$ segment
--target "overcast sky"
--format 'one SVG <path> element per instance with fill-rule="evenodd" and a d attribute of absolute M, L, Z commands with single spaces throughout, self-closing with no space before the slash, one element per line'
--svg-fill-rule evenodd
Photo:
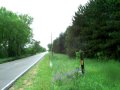
<path fill-rule="evenodd" d="M 61 32 L 65 32 L 66 28 L 72 23 L 72 17 L 74 16 L 75 10 L 76 12 L 80 4 L 84 5 L 88 0 L 0 0 L 0 7 L 6 7 L 7 9 L 17 13 L 26 14 L 27 14 L 33 17 L 34 19 L 34 20 L 31 26 L 33 30 L 34 38 L 35 39 L 41 42 L 41 45 L 46 48 L 47 48 L 47 44 L 51 42 L 51 32 L 54 39 L 59 36 L 59 35 Z"/>

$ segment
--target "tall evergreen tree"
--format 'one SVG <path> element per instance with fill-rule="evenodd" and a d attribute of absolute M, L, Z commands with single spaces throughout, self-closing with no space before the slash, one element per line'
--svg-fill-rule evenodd
<path fill-rule="evenodd" d="M 73 19 L 73 24 L 67 28 L 66 33 L 65 43 L 67 52 L 69 56 L 74 56 L 76 51 L 80 50 L 81 49 L 85 51 L 87 56 L 90 57 L 101 56 L 105 57 L 118 58 L 120 57 L 120 37 L 119 39 L 120 31 L 120 1 L 118 0 L 91 0 L 84 6 L 80 6 L 75 14 L 74 18 Z"/>

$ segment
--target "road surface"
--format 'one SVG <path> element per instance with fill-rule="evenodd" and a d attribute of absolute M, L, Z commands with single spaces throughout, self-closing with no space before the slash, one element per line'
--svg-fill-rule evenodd
<path fill-rule="evenodd" d="M 44 53 L 39 54 L 25 58 L 10 62 L 4 63 L 5 64 L 0 64 L 0 90 L 7 90 L 12 83 L 14 82 L 22 75 L 36 63 L 40 60 L 41 60 L 41 58 L 48 52 L 44 52 Z"/>

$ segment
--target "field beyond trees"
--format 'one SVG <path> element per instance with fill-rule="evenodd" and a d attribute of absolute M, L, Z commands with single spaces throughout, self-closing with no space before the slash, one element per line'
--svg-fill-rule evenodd
<path fill-rule="evenodd" d="M 52 65 L 52 69 L 50 66 L 50 54 L 49 54 L 45 56 L 42 61 L 41 61 L 37 64 L 23 76 L 19 79 L 17 81 L 10 89 L 11 90 L 120 90 L 120 81 L 119 83 L 120 77 L 120 63 L 113 60 L 110 60 L 106 62 L 102 62 L 92 59 L 94 60 L 89 59 L 85 59 L 85 75 L 77 74 L 76 73 L 68 77 L 64 77 L 65 73 L 70 72 L 73 70 L 74 70 L 79 67 L 79 60 L 69 58 L 68 56 L 61 54 L 54 54 L 52 60 L 51 59 Z M 53 80 L 54 79 L 56 75 L 62 75 L 63 79 Z"/>

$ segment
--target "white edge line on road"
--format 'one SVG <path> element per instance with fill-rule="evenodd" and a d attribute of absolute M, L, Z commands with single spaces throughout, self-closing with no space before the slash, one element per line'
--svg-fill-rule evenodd
<path fill-rule="evenodd" d="M 40 61 L 41 58 L 42 59 L 46 54 L 46 52 L 43 56 L 43 53 L 40 58 L 39 60 L 38 60 L 34 63 L 31 65 L 21 73 L 17 76 L 10 82 L 5 86 L 0 90 L 8 90 L 9 87 L 20 77 L 26 72 L 34 65 L 39 61 Z"/>

